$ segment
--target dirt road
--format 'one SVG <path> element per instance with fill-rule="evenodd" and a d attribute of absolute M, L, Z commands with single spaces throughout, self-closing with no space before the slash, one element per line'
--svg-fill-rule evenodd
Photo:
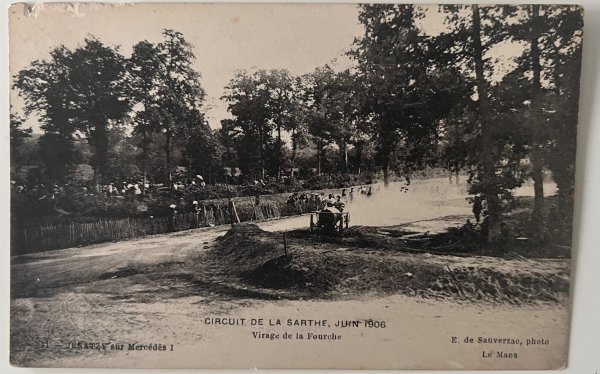
<path fill-rule="evenodd" d="M 344 296 L 331 300 L 291 300 L 288 294 L 271 289 L 253 288 L 215 269 L 205 256 L 217 237 L 224 234 L 228 227 L 219 227 L 155 236 L 134 240 L 12 257 L 11 269 L 11 361 L 13 365 L 103 367 L 226 367 L 439 368 L 555 368 L 564 362 L 568 321 L 566 308 L 562 303 L 521 306 L 443 302 L 394 295 L 385 297 L 374 295 Z M 377 189 L 373 197 L 356 199 L 348 205 L 355 214 L 352 224 L 395 224 L 411 222 L 411 230 L 435 232 L 463 223 L 470 212 L 462 187 L 429 181 L 418 181 L 407 195 Z M 273 231 L 304 227 L 308 221 L 307 216 L 260 223 L 262 229 Z M 524 345 L 463 343 L 467 337 L 515 338 Z M 327 320 L 328 327 L 285 326 L 287 319 Z M 334 342 L 296 338 L 296 333 L 306 335 L 310 333 L 340 336 Z M 361 328 L 335 328 L 335 321 L 340 318 L 361 322 Z M 235 326 L 206 323 L 225 316 L 246 322 Z M 371 319 L 385 323 L 386 327 L 366 328 L 363 321 Z M 542 339 L 542 345 L 526 345 L 526 339 Z M 519 358 L 500 358 L 498 352 L 514 354 Z M 167 351 L 139 350 L 135 347 L 163 348 Z M 295 338 L 282 340 L 281 336 L 288 331 Z M 283 325 L 269 326 L 269 322 L 279 320 Z M 451 216 L 455 219 L 438 220 L 434 217 Z M 262 318 L 265 325 L 249 324 Z M 394 210 L 382 209 L 392 205 L 403 208 Z M 271 334 L 281 334 L 278 339 L 270 340 Z M 463 342 L 451 343 L 453 336 Z"/>
<path fill-rule="evenodd" d="M 396 296 L 383 297 L 365 295 L 359 300 L 313 300 L 309 301 L 282 299 L 278 291 L 250 288 L 212 270 L 210 263 L 202 263 L 202 256 L 228 227 L 190 231 L 121 242 L 14 257 L 12 265 L 11 362 L 15 365 L 41 366 L 122 367 L 133 365 L 144 367 L 281 367 L 320 367 L 366 367 L 379 368 L 408 367 L 416 368 L 469 367 L 542 368 L 559 366 L 563 359 L 567 330 L 567 312 L 563 305 L 546 305 L 518 307 L 503 305 L 451 303 Z M 295 340 L 286 341 L 254 338 L 253 333 L 332 334 L 341 337 L 338 341 Z M 452 336 L 462 339 L 466 337 L 510 337 L 522 340 L 523 345 L 471 344 L 450 344 Z M 335 320 L 343 315 L 345 319 L 362 321 L 372 319 L 386 322 L 386 328 L 335 328 Z M 286 319 L 329 320 L 327 328 L 285 327 Z M 245 324 L 234 326 L 207 324 L 207 318 L 245 318 Z M 520 359 L 482 358 L 483 351 L 518 353 Z M 129 344 L 154 347 L 164 346 L 166 351 L 131 350 Z M 545 339 L 546 345 L 524 346 L 527 338 Z M 252 318 L 265 320 L 263 326 L 249 325 Z M 268 326 L 268 321 L 283 320 L 283 326 Z M 237 362 L 230 362 L 234 351 Z M 231 342 L 246 343 L 233 347 Z M 376 346 L 381 340 L 389 344 Z"/>

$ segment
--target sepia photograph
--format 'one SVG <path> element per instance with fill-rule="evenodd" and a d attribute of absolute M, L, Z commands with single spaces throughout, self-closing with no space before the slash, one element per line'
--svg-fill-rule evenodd
<path fill-rule="evenodd" d="M 10 186 L 10 364 L 19 367 L 102 368 L 415 369 L 475 370 L 558 369 L 568 366 L 577 132 L 583 37 L 583 8 L 575 5 L 261 4 L 142 3 L 134 4 L 74 3 L 17 3 L 9 8 Z"/>

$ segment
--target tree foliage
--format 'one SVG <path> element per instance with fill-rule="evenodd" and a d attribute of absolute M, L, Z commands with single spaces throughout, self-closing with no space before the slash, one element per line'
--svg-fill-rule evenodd
<path fill-rule="evenodd" d="M 194 70 L 193 65 L 195 57 L 192 51 L 192 45 L 187 42 L 181 33 L 167 28 L 162 33 L 164 38 L 162 42 L 155 44 L 145 41 L 140 42 L 134 46 L 134 51 L 128 65 L 131 82 L 132 96 L 136 102 L 134 103 L 142 108 L 134 114 L 135 131 L 142 134 L 142 148 L 146 147 L 147 134 L 154 132 L 164 133 L 165 179 L 168 185 L 172 182 L 172 168 L 173 144 L 179 138 L 185 138 L 186 124 L 193 119 L 198 121 L 198 116 L 202 117 L 201 107 L 205 97 L 205 92 L 200 83 L 200 74 Z"/>
<path fill-rule="evenodd" d="M 438 7 L 392 4 L 361 5 L 358 19 L 365 31 L 350 47 L 354 65 L 344 70 L 327 65 L 297 76 L 284 69 L 238 71 L 227 84 L 222 100 L 227 104 L 230 117 L 222 120 L 220 129 L 211 129 L 205 117 L 205 97 L 191 44 L 177 30 L 163 30 L 161 41 L 155 43 L 145 40 L 135 44 L 129 58 L 90 35 L 74 50 L 58 45 L 45 60 L 36 60 L 14 77 L 13 87 L 25 101 L 24 116 L 36 116 L 44 133 L 34 147 L 43 165 L 30 174 L 47 182 L 63 182 L 83 178 L 84 163 L 93 166 L 96 182 L 140 177 L 172 185 L 174 173 L 185 179 L 200 173 L 213 183 L 223 181 L 222 167 L 240 168 L 245 180 L 280 178 L 290 170 L 303 169 L 305 178 L 312 173 L 348 173 L 382 169 L 386 178 L 393 172 L 409 180 L 412 174 L 429 166 L 467 170 L 470 194 L 484 194 L 492 227 L 502 219 L 502 199 L 509 199 L 511 192 L 530 178 L 534 181 L 535 199 L 531 229 L 534 239 L 545 240 L 546 230 L 543 182 L 548 169 L 557 185 L 559 201 L 556 217 L 565 233 L 571 219 L 574 184 L 577 109 L 583 19 L 578 6 L 546 5 L 443 5 Z M 18 149 L 23 147 L 31 132 L 22 128 L 25 118 L 10 113 L 11 157 L 19 164 Z M 426 23 L 433 14 L 445 22 L 433 31 Z"/>
<path fill-rule="evenodd" d="M 226 87 L 225 95 L 221 98 L 228 103 L 228 109 L 233 117 L 222 122 L 224 131 L 235 140 L 238 158 L 241 167 L 246 173 L 255 177 L 264 178 L 267 172 L 280 176 L 284 161 L 282 130 L 289 130 L 299 134 L 295 79 L 285 70 L 260 70 L 249 72 L 244 70 L 237 72 L 235 76 Z M 294 140 L 298 140 L 297 134 Z"/>
<path fill-rule="evenodd" d="M 41 121 L 45 136 L 41 142 L 42 151 L 49 157 L 48 169 L 51 179 L 63 180 L 77 158 L 73 143 L 76 138 L 83 137 L 89 142 L 93 149 L 92 163 L 97 181 L 99 181 L 107 166 L 108 144 L 108 133 L 111 123 L 124 117 L 129 109 L 129 103 L 124 86 L 125 66 L 124 59 L 116 49 L 106 46 L 97 39 L 92 37 L 84 39 L 84 44 L 72 51 L 61 45 L 51 52 L 49 61 L 35 61 L 28 67 L 17 74 L 14 86 L 25 100 L 25 114 L 31 114 L 35 112 Z M 62 160 L 67 165 L 50 165 Z"/>
<path fill-rule="evenodd" d="M 352 54 L 359 64 L 358 76 L 362 83 L 362 102 L 364 114 L 372 125 L 369 130 L 377 144 L 379 160 L 386 174 L 392 164 L 396 171 L 408 178 L 413 171 L 422 167 L 430 155 L 435 151 L 438 125 L 440 120 L 447 117 L 458 101 L 466 95 L 464 80 L 456 68 L 432 66 L 431 41 L 417 26 L 416 21 L 424 17 L 423 10 L 413 5 L 400 5 L 379 4 L 363 6 L 359 18 L 365 29 L 364 37 L 356 41 Z"/>

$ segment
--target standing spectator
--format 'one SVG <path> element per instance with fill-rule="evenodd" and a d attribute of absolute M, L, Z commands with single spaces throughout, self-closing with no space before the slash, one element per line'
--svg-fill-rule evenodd
<path fill-rule="evenodd" d="M 175 218 L 177 213 L 176 206 L 175 204 L 172 204 L 169 206 L 170 210 L 170 216 L 168 221 L 168 225 L 167 232 L 174 232 L 175 230 Z"/>
<path fill-rule="evenodd" d="M 257 191 L 255 194 L 255 205 L 258 206 L 260 205 L 260 193 Z"/>
<path fill-rule="evenodd" d="M 472 211 L 475 217 L 476 223 L 480 223 L 480 216 L 483 208 L 482 205 L 482 201 L 481 196 L 477 195 L 474 197 Z"/>
<path fill-rule="evenodd" d="M 336 203 L 335 201 L 334 206 L 335 207 L 341 212 L 343 212 L 344 208 L 345 208 L 345 204 L 342 200 L 342 198 L 339 194 L 336 199 Z"/>
<path fill-rule="evenodd" d="M 335 202 L 335 200 L 334 195 L 330 193 L 327 200 L 326 205 L 327 206 L 334 206 Z"/>
<path fill-rule="evenodd" d="M 192 202 L 193 208 L 192 206 L 192 210 L 195 214 L 195 227 L 198 228 L 200 227 L 200 219 L 199 217 L 200 213 L 200 209 L 198 203 L 199 202 L 195 200 Z"/>
<path fill-rule="evenodd" d="M 323 192 L 322 192 L 315 197 L 316 203 L 316 209 L 319 210 L 323 209 L 325 205 L 325 202 L 326 200 Z"/>
<path fill-rule="evenodd" d="M 480 232 L 481 238 L 483 242 L 487 242 L 488 241 L 490 225 L 490 219 L 488 213 L 488 211 L 484 209 L 482 212 L 483 217 L 482 221 L 480 225 Z"/>

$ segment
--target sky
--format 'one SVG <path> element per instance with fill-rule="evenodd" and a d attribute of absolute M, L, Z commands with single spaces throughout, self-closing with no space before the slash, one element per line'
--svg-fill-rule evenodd
<path fill-rule="evenodd" d="M 220 120 L 228 116 L 226 104 L 219 101 L 225 86 L 239 69 L 262 68 L 266 69 L 286 68 L 293 74 L 304 74 L 312 71 L 317 67 L 332 63 L 340 69 L 352 64 L 345 54 L 352 44 L 354 39 L 362 34 L 362 27 L 358 22 L 358 7 L 353 4 L 313 4 L 309 6 L 298 4 L 179 4 L 81 4 L 77 6 L 63 3 L 37 5 L 32 12 L 27 12 L 24 4 L 17 4 L 10 8 L 9 33 L 9 68 L 11 77 L 37 59 L 47 59 L 51 49 L 61 44 L 71 49 L 83 43 L 84 38 L 91 34 L 107 45 L 120 46 L 120 52 L 129 58 L 133 45 L 140 41 L 159 42 L 162 38 L 161 31 L 167 27 L 182 32 L 187 41 L 193 45 L 196 58 L 194 68 L 202 74 L 201 83 L 208 95 L 207 103 L 211 108 L 206 115 L 212 128 L 219 127 Z M 12 109 L 21 110 L 23 103 L 13 90 L 11 96 Z M 25 124 L 39 131 L 36 121 L 30 118 Z"/>
<path fill-rule="evenodd" d="M 346 53 L 351 47 L 355 38 L 363 35 L 363 28 L 358 21 L 358 6 L 354 4 L 240 4 L 161 3 L 116 4 L 88 3 L 79 4 L 59 3 L 42 3 L 29 10 L 23 3 L 13 5 L 9 11 L 9 68 L 11 77 L 37 59 L 48 59 L 50 50 L 62 44 L 72 50 L 82 44 L 87 36 L 93 35 L 107 45 L 119 47 L 119 51 L 128 58 L 131 54 L 133 45 L 144 40 L 156 43 L 164 39 L 160 33 L 165 29 L 173 29 L 182 33 L 188 42 L 193 45 L 196 58 L 194 68 L 202 74 L 201 83 L 207 93 L 206 116 L 212 128 L 219 128 L 221 119 L 228 118 L 227 104 L 220 100 L 226 86 L 237 70 L 258 68 L 265 69 L 285 68 L 295 75 L 308 73 L 327 63 L 337 70 L 351 66 L 352 62 Z M 496 78 L 501 77 L 510 67 L 511 58 L 521 53 L 522 48 L 510 43 L 494 47 L 489 53 L 505 60 L 494 65 Z M 417 22 L 426 34 L 434 35 L 444 31 L 444 16 L 438 12 L 437 5 L 427 8 L 426 17 Z M 23 100 L 11 89 L 11 104 L 17 113 L 23 106 Z M 40 132 L 36 118 L 29 118 L 24 125 Z"/>

